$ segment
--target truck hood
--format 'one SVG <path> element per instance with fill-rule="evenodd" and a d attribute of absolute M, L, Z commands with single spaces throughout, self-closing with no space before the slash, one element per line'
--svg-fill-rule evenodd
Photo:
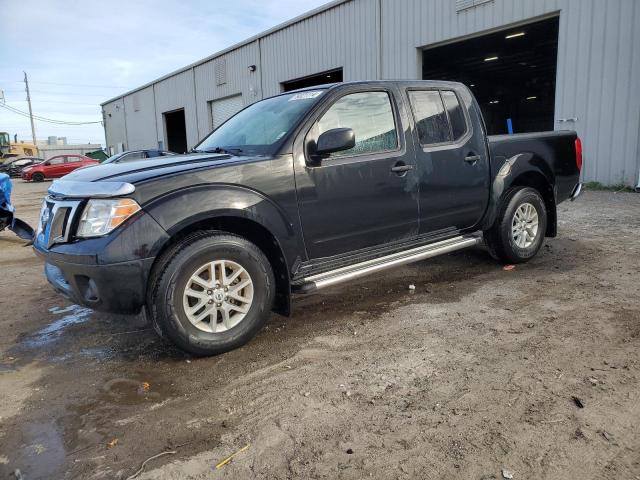
<path fill-rule="evenodd" d="M 208 154 L 191 154 L 153 158 L 130 162 L 99 165 L 79 169 L 63 177 L 63 181 L 84 182 L 98 182 L 102 181 L 117 182 L 124 182 L 134 184 L 157 178 L 196 170 L 213 168 L 255 161 L 263 157 L 247 156 L 233 156 L 226 154 Z"/>

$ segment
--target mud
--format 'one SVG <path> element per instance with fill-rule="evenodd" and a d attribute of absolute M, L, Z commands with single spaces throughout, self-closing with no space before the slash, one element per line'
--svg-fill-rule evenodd
<path fill-rule="evenodd" d="M 460 478 L 479 479 L 502 478 L 502 468 L 514 472 L 514 478 L 640 479 L 640 394 L 638 369 L 640 365 L 640 194 L 587 192 L 578 201 L 560 206 L 560 237 L 549 240 L 534 261 L 506 272 L 481 249 L 466 251 L 401 268 L 294 301 L 294 315 L 289 319 L 274 315 L 258 337 L 241 349 L 214 358 L 194 359 L 158 339 L 142 318 L 94 313 L 65 302 L 46 284 L 39 259 L 8 231 L 0 235 L 0 479 L 19 468 L 26 479 L 124 479 L 135 472 L 145 459 L 167 450 L 176 452 L 151 461 L 140 479 L 281 478 Z M 14 199 L 21 217 L 34 224 L 46 185 L 15 182 Z M 219 470 L 217 463 L 248 445 Z"/>

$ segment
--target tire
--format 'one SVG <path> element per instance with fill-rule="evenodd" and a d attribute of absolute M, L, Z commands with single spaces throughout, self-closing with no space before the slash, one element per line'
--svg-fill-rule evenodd
<path fill-rule="evenodd" d="M 200 231 L 186 237 L 165 252 L 159 259 L 150 276 L 147 300 L 147 307 L 154 328 L 163 338 L 167 338 L 184 351 L 200 356 L 216 355 L 239 347 L 254 337 L 268 319 L 275 298 L 275 280 L 272 268 L 264 253 L 255 245 L 242 237 L 217 231 Z M 228 279 L 238 275 L 231 283 L 221 281 L 219 287 L 215 287 L 215 280 L 222 280 L 223 269 Z M 204 315 L 204 320 L 197 320 Z"/>
<path fill-rule="evenodd" d="M 485 239 L 490 252 L 494 258 L 506 263 L 516 264 L 526 262 L 535 256 L 543 244 L 547 225 L 547 211 L 543 198 L 537 190 L 529 187 L 516 187 L 506 192 L 500 206 L 498 215 L 494 224 L 488 231 L 484 232 Z M 533 228 L 535 221 L 534 217 L 538 217 L 535 232 Z"/>
<path fill-rule="evenodd" d="M 32 181 L 37 182 L 43 182 L 45 178 L 45 176 L 41 173 L 37 172 L 32 175 Z"/>

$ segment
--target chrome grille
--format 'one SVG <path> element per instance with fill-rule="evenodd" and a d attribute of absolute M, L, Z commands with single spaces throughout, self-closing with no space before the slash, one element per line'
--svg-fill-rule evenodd
<path fill-rule="evenodd" d="M 80 203 L 79 201 L 63 201 L 55 200 L 48 196 L 44 202 L 41 212 L 39 230 L 44 236 L 44 242 L 48 248 L 57 243 L 64 243 L 68 241 L 71 233 L 71 229 L 75 213 Z"/>

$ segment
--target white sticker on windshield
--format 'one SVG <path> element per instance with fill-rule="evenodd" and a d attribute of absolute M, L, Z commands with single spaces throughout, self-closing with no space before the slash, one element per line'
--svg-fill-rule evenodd
<path fill-rule="evenodd" d="M 282 138 L 286 133 L 286 131 L 284 131 L 277 135 L 276 140 L 278 140 Z"/>
<path fill-rule="evenodd" d="M 324 92 L 321 91 L 308 91 L 304 92 L 301 92 L 294 95 L 288 101 L 302 100 L 315 98 L 319 96 Z"/>

